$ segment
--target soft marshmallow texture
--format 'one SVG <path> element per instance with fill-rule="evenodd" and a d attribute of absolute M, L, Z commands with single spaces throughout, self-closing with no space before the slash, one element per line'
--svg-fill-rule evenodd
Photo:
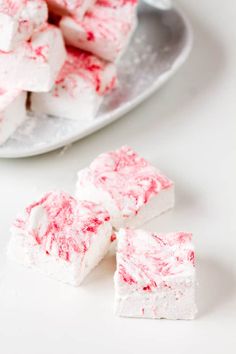
<path fill-rule="evenodd" d="M 94 119 L 103 99 L 104 95 L 110 92 L 114 87 L 116 83 L 116 69 L 114 64 L 106 62 L 88 53 L 71 47 L 67 47 L 67 59 L 60 73 L 52 90 L 47 93 L 35 93 L 31 95 L 31 110 L 37 113 L 42 113 L 77 120 L 89 120 Z"/>
<path fill-rule="evenodd" d="M 157 234 L 141 230 L 121 229 L 118 234 L 117 265 L 117 269 L 114 276 L 115 286 L 115 313 L 120 316 L 130 317 L 178 319 L 193 319 L 196 313 L 195 296 L 195 281 L 194 248 L 192 242 L 192 234 L 184 232 L 180 232 L 167 234 Z"/>
<path fill-rule="evenodd" d="M 35 31 L 38 31 L 47 20 L 48 14 L 47 6 L 44 0 L 14 0 L 8 1 L 4 0 L 0 0 L 0 50 L 5 51 L 10 51 L 14 49 L 21 43 L 24 41 L 29 40 Z"/>
<path fill-rule="evenodd" d="M 96 0 L 46 0 L 48 4 L 50 11 L 60 15 L 69 15 L 76 16 L 80 20 L 82 19 L 87 10 L 93 6 Z"/>
<path fill-rule="evenodd" d="M 23 43 L 13 51 L 8 53 L 0 52 L 0 82 L 4 82 L 4 87 L 11 89 L 16 88 L 28 91 L 40 91 L 47 92 L 52 88 L 57 77 L 66 59 L 66 53 L 61 32 L 57 27 L 51 25 L 47 25 L 42 29 L 33 35 L 31 40 Z"/>
<path fill-rule="evenodd" d="M 7 90 L 0 88 L 0 144 L 3 144 L 15 131 L 20 125 L 23 122 L 27 119 L 26 108 L 26 92 L 21 91 L 17 89 Z"/>
<path fill-rule="evenodd" d="M 82 21 L 80 21 L 74 16 L 73 18 L 67 16 L 63 17 L 60 23 L 60 27 L 63 33 L 66 43 L 90 52 L 108 61 L 115 61 L 121 57 L 128 45 L 137 24 L 136 7 L 137 9 L 137 1 L 133 0 L 112 0 L 98 0 L 94 6 L 87 12 Z"/>
<path fill-rule="evenodd" d="M 166 211 L 174 206 L 174 183 L 146 160 L 140 156 L 128 146 L 123 146 L 120 149 L 99 155 L 91 164 L 89 167 L 78 172 L 78 178 L 76 188 L 76 195 L 78 199 L 85 199 L 102 203 L 105 208 L 109 211 L 113 226 L 117 229 L 124 226 L 135 227 L 140 226 L 152 218 L 157 216 Z"/>
<path fill-rule="evenodd" d="M 10 258 L 24 265 L 29 266 L 42 272 L 56 279 L 76 286 L 80 284 L 89 272 L 97 265 L 107 252 L 109 247 L 112 230 L 108 213 L 101 206 L 91 202 L 84 201 L 78 202 L 71 196 L 63 192 L 49 192 L 38 201 L 30 205 L 26 208 L 23 216 L 18 217 L 12 228 L 12 237 L 9 244 L 8 250 L 8 254 Z"/>

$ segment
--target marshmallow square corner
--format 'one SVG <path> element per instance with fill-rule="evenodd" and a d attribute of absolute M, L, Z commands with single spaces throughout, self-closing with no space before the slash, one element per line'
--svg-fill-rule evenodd
<path fill-rule="evenodd" d="M 170 209 L 174 206 L 174 183 L 160 171 L 139 155 L 128 146 L 123 146 L 119 149 L 99 155 L 88 167 L 78 172 L 78 177 L 76 187 L 76 197 L 102 203 L 109 212 L 111 217 L 111 221 L 115 229 L 122 227 L 138 227 L 155 217 Z"/>
<path fill-rule="evenodd" d="M 13 51 L 8 53 L 4 52 L 0 52 L 0 82 L 4 82 L 5 87 L 11 89 L 16 88 L 27 91 L 46 92 L 52 88 L 57 77 L 66 59 L 66 53 L 64 43 L 61 32 L 57 27 L 50 25 L 46 25 L 45 27 L 33 35 L 30 41 L 24 42 Z"/>
<path fill-rule="evenodd" d="M 80 285 L 84 279 L 94 267 L 98 264 L 108 251 L 110 244 L 110 240 L 112 233 L 112 229 L 107 211 L 100 206 L 94 203 L 85 201 L 77 202 L 73 197 L 66 193 L 62 192 L 49 192 L 39 200 L 29 205 L 25 210 L 22 216 L 19 216 L 12 227 L 12 236 L 8 246 L 8 257 L 16 262 L 32 268 L 63 282 L 76 286 Z"/>
<path fill-rule="evenodd" d="M 115 311 L 116 315 L 124 317 L 129 317 L 161 319 L 194 319 L 197 310 L 195 302 L 195 281 L 194 248 L 192 242 L 192 234 L 184 232 L 180 232 L 167 234 L 157 234 L 141 230 L 121 229 L 118 234 L 117 267 L 114 277 L 115 287 Z"/>
<path fill-rule="evenodd" d="M 30 39 L 34 32 L 38 31 L 46 22 L 48 17 L 48 13 L 47 6 L 44 0 L 33 0 L 19 1 L 14 0 L 10 1 L 0 0 L 0 29 L 1 33 L 0 38 L 0 50 L 7 52 L 14 50 L 18 46 L 24 41 L 26 41 Z"/>
<path fill-rule="evenodd" d="M 112 61 L 117 61 L 125 51 L 137 26 L 137 17 L 136 15 L 137 1 L 129 0 L 125 2 L 121 0 L 108 1 L 98 0 L 94 6 L 87 12 L 82 21 L 81 21 L 75 17 L 64 16 L 60 22 L 60 27 L 67 44 L 90 52 L 105 60 Z"/>
<path fill-rule="evenodd" d="M 0 145 L 6 142 L 7 140 L 16 130 L 27 118 L 26 105 L 26 99 L 27 95 L 26 92 L 16 89 L 10 90 L 0 89 Z"/>

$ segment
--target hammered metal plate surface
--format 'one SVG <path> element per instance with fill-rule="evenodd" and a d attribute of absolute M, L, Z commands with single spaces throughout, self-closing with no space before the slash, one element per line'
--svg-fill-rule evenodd
<path fill-rule="evenodd" d="M 139 24 L 135 34 L 127 52 L 119 63 L 118 70 L 119 85 L 110 95 L 106 97 L 102 106 L 95 120 L 91 122 L 77 122 L 55 117 L 43 116 L 33 116 L 28 119 L 5 144 L 0 147 L 0 157 L 11 158 L 31 156 L 45 153 L 74 142 L 88 135 L 121 117 L 144 100 L 154 92 L 175 73 L 187 58 L 192 46 L 192 33 L 188 22 L 183 14 L 175 7 L 167 11 L 162 11 L 141 3 L 139 10 Z"/>

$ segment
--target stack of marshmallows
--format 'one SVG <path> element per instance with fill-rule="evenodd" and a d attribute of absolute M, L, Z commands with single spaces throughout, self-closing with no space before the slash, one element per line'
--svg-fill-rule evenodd
<path fill-rule="evenodd" d="M 99 155 L 88 167 L 78 172 L 75 197 L 64 192 L 50 191 L 24 209 L 24 213 L 17 218 L 12 228 L 12 236 L 8 249 L 10 259 L 38 270 L 56 279 L 76 286 L 80 285 L 88 274 L 104 257 L 112 244 L 116 243 L 116 271 L 114 276 L 115 292 L 115 311 L 118 316 L 177 319 L 193 319 L 196 313 L 195 296 L 195 275 L 194 250 L 191 233 L 182 231 L 165 234 L 150 232 L 139 228 L 149 220 L 174 207 L 174 183 L 161 172 L 129 147 L 124 145 L 120 149 Z"/>
<path fill-rule="evenodd" d="M 105 96 L 115 87 L 117 82 L 116 63 L 125 51 L 137 24 L 137 0 L 30 0 L 0 0 L 0 141 L 1 145 L 12 135 L 19 125 L 27 119 L 26 101 L 32 112 L 77 120 L 93 120 Z M 29 92 L 29 100 L 27 100 L 27 92 Z"/>

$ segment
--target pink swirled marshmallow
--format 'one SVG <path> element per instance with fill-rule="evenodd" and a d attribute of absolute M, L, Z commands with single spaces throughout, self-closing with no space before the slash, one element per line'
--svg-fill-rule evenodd
<path fill-rule="evenodd" d="M 23 42 L 29 40 L 35 32 L 39 30 L 46 22 L 48 17 L 48 13 L 47 6 L 44 0 L 0 0 L 0 28 L 1 32 L 0 39 L 0 50 L 7 52 L 14 50 L 17 47 Z"/>
<path fill-rule="evenodd" d="M 117 257 L 117 269 L 114 277 L 116 294 L 115 299 L 115 310 L 117 315 L 131 317 L 161 318 L 176 319 L 193 319 L 196 313 L 195 296 L 195 253 L 192 241 L 192 234 L 187 232 L 178 232 L 166 234 L 155 233 L 142 230 L 121 229 L 117 235 L 118 240 Z"/>
<path fill-rule="evenodd" d="M 4 87 L 8 89 L 15 89 L 15 88 L 27 91 L 40 92 L 46 92 L 51 89 L 66 59 L 66 53 L 64 43 L 61 32 L 57 27 L 48 24 L 32 35 L 30 40 L 22 43 L 14 50 L 10 52 L 6 52 L 0 51 L 0 82 L 4 82 Z"/>
<path fill-rule="evenodd" d="M 76 15 L 72 17 L 68 16 L 63 17 L 60 23 L 60 27 L 63 33 L 66 43 L 76 47 L 90 52 L 108 61 L 116 61 L 122 56 L 128 46 L 137 25 L 137 18 L 136 14 L 137 8 L 137 1 L 133 0 L 118 0 L 110 1 L 98 0 L 94 6 L 88 11 L 82 20 L 78 19 Z"/>
<path fill-rule="evenodd" d="M 101 154 L 91 163 L 89 167 L 78 172 L 78 177 L 76 191 L 78 197 L 103 203 L 104 207 L 109 211 L 113 225 L 117 229 L 124 226 L 136 227 L 141 225 L 156 216 L 157 216 L 173 207 L 174 203 L 174 183 L 155 167 L 150 164 L 147 160 L 141 157 L 128 146 L 124 146 L 117 150 Z"/>
<path fill-rule="evenodd" d="M 17 218 L 12 228 L 12 237 L 8 249 L 9 256 L 14 260 L 25 265 L 33 268 L 64 282 L 74 285 L 79 285 L 90 271 L 94 268 L 105 255 L 108 250 L 112 233 L 112 229 L 108 212 L 100 205 L 87 201 L 78 201 L 67 193 L 63 192 L 48 192 L 40 199 L 26 207 L 23 215 Z"/>
<path fill-rule="evenodd" d="M 95 4 L 96 0 L 45 0 L 48 4 L 50 11 L 51 11 L 56 14 L 61 15 L 68 15 L 75 16 L 79 19 L 82 20 L 83 17 L 88 10 Z"/>
<path fill-rule="evenodd" d="M 114 64 L 106 62 L 89 53 L 77 49 L 72 47 L 67 47 L 67 59 L 61 70 L 51 91 L 47 93 L 35 93 L 31 95 L 31 110 L 37 113 L 49 114 L 54 116 L 83 121 L 94 120 L 105 95 L 111 92 L 116 85 L 116 68 Z"/>

